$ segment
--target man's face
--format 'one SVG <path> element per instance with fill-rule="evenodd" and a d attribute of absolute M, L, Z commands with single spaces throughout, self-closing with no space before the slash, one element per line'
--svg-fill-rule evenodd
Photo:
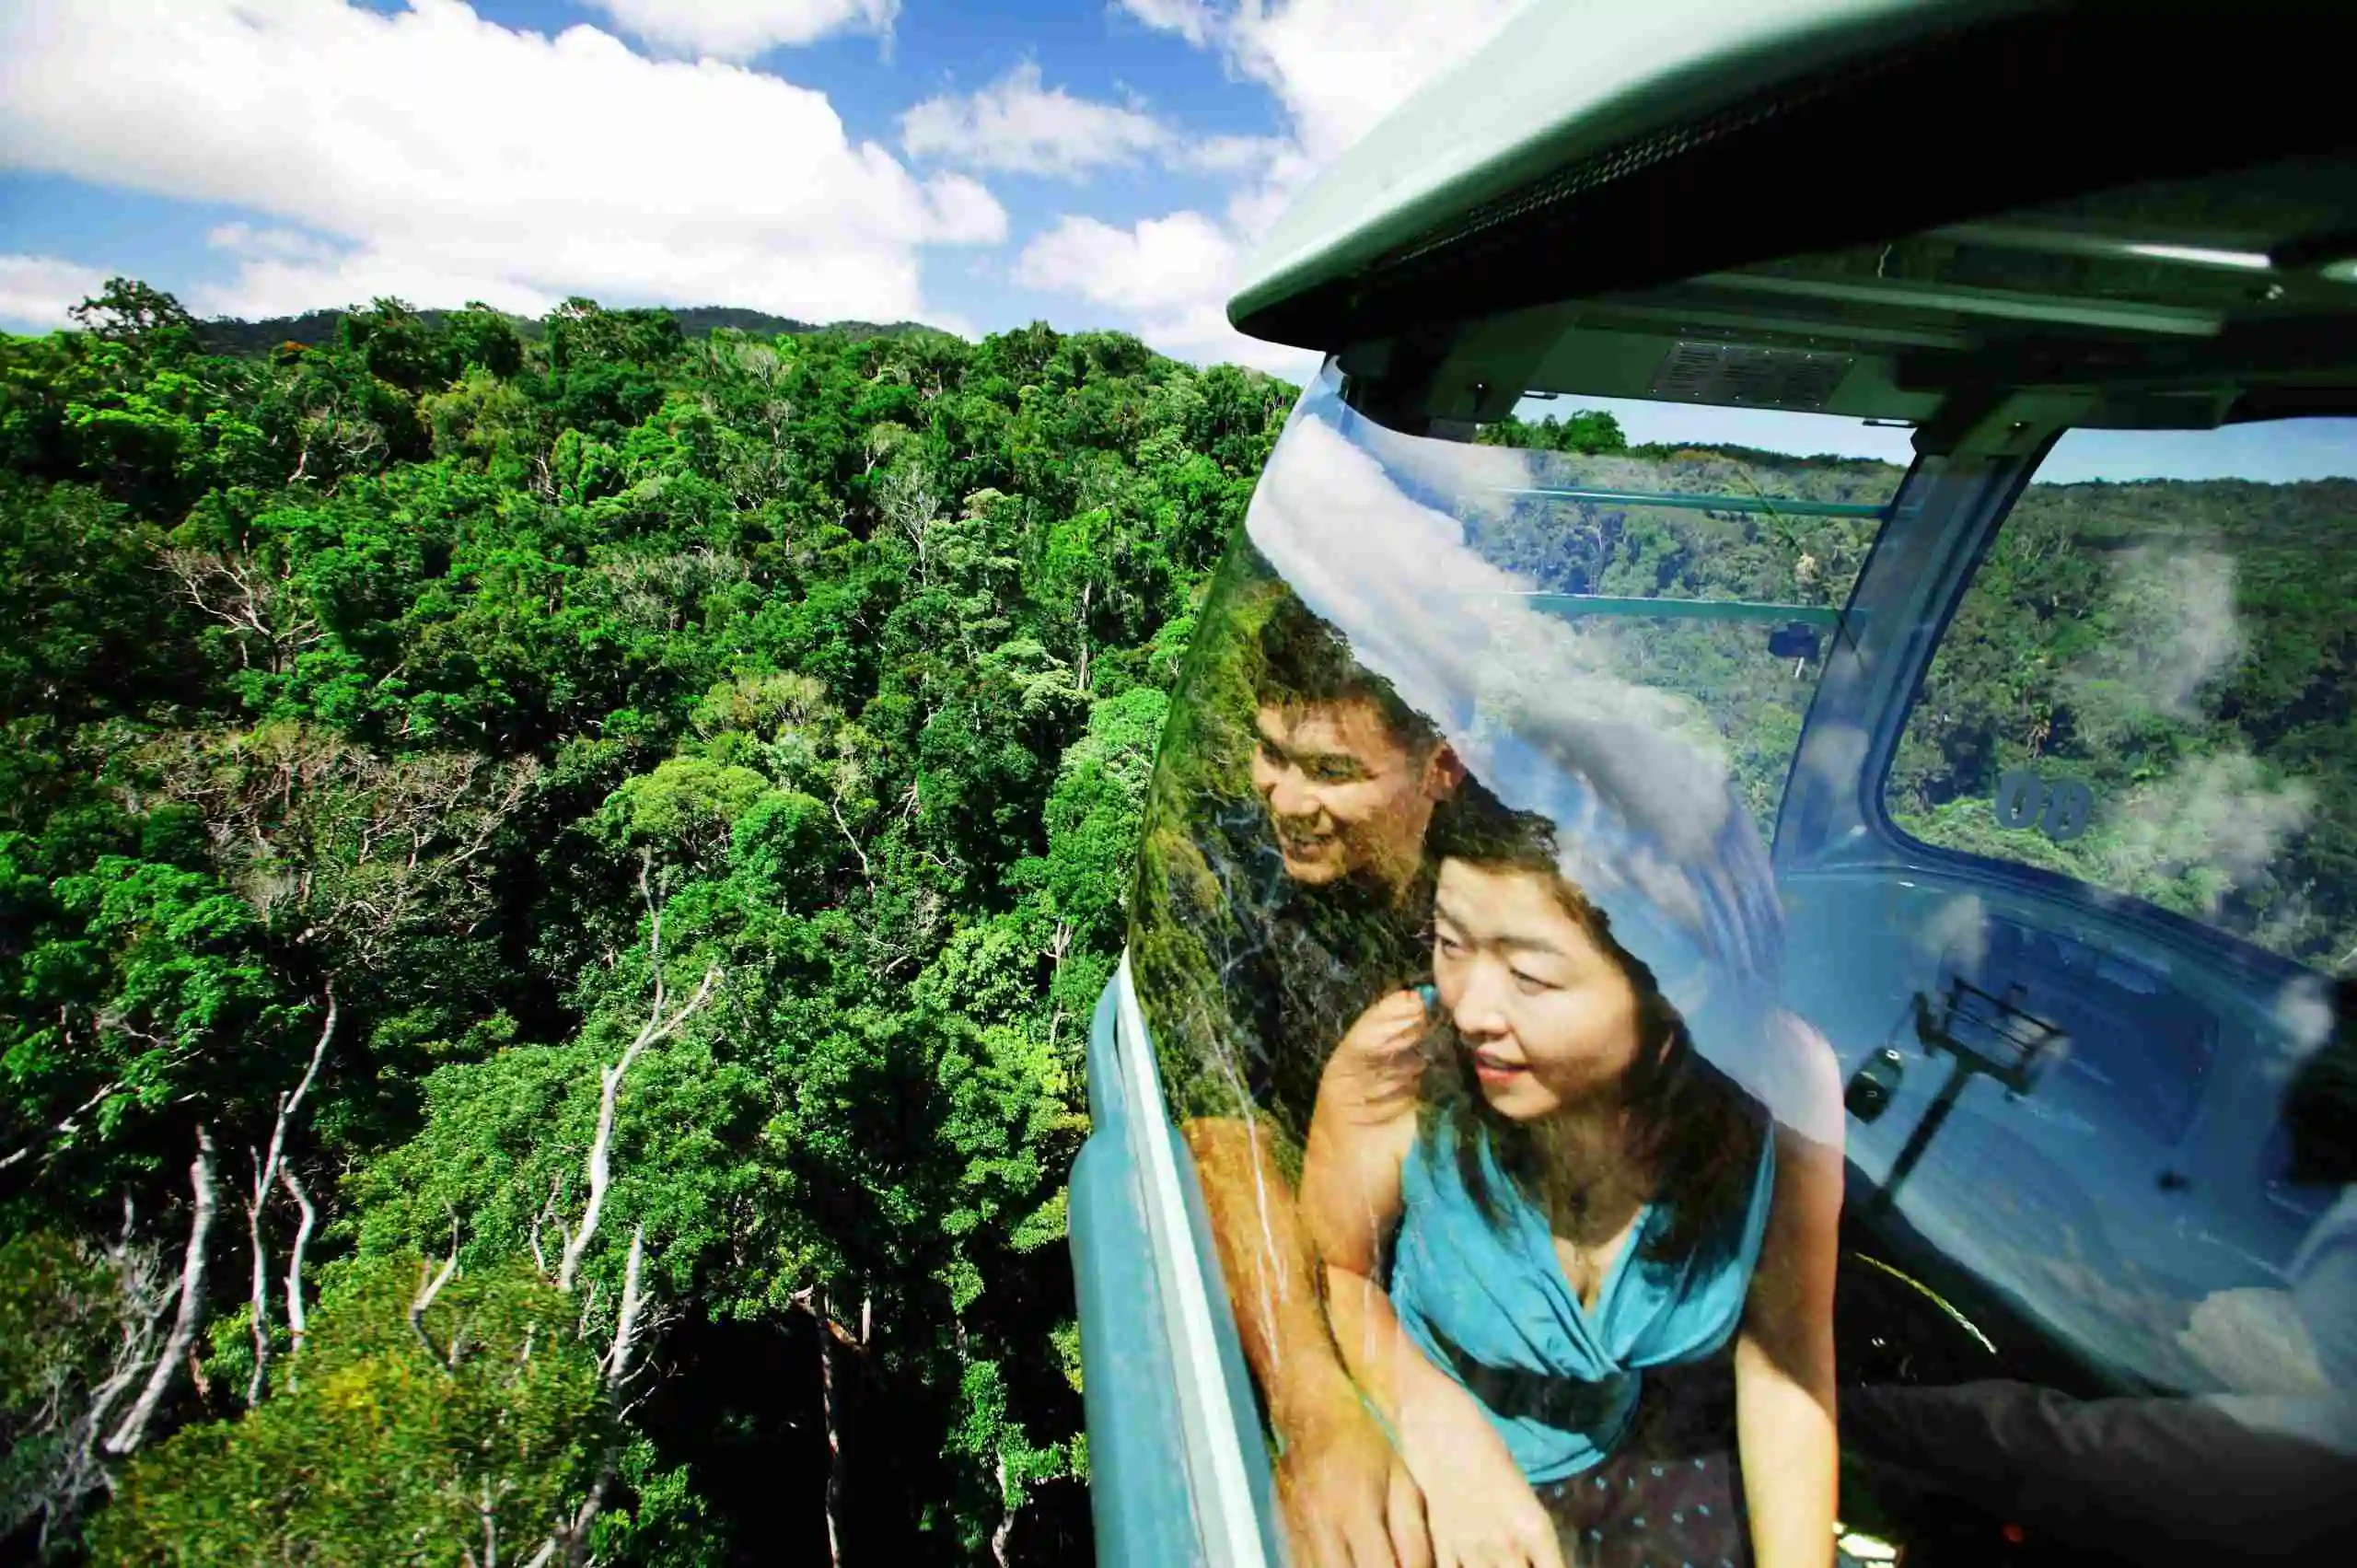
<path fill-rule="evenodd" d="M 1337 702 L 1258 709 L 1259 743 L 1252 762 L 1253 783 L 1267 807 L 1287 875 L 1305 885 L 1323 886 L 1362 872 L 1395 887 L 1405 885 L 1417 866 L 1433 807 L 1454 781 L 1453 761 L 1445 746 L 1421 757 L 1403 745 L 1373 702 L 1353 697 Z"/>

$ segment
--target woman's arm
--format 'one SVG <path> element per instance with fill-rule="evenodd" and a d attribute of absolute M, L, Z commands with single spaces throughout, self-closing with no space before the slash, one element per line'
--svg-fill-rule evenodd
<path fill-rule="evenodd" d="M 1832 1312 L 1841 1185 L 1840 1152 L 1776 1126 L 1776 1166 L 1771 1212 L 1736 1349 L 1738 1445 L 1757 1562 L 1763 1568 L 1821 1568 L 1832 1560 L 1838 1479 Z"/>
<path fill-rule="evenodd" d="M 1395 1397 L 1398 1324 L 1379 1284 L 1384 1249 L 1401 1213 L 1401 1167 L 1416 1134 L 1416 1105 L 1412 1098 L 1371 1104 L 1346 1044 L 1329 1062 L 1322 1080 L 1303 1157 L 1300 1196 L 1302 1218 L 1328 1284 L 1328 1308 L 1337 1346 L 1348 1369 L 1396 1427 L 1398 1404 Z"/>
<path fill-rule="evenodd" d="M 1495 1429 L 1469 1392 L 1433 1365 L 1407 1335 L 1379 1280 L 1384 1249 L 1402 1213 L 1400 1169 L 1417 1134 L 1417 1103 L 1346 1040 L 1323 1076 L 1304 1156 L 1300 1197 L 1301 1215 L 1323 1265 L 1332 1331 L 1345 1365 L 1399 1439 L 1402 1461 L 1422 1493 L 1434 1560 L 1442 1565 L 1489 1562 L 1562 1568 L 1553 1527 Z M 1361 1024 L 1421 1022 L 1422 1005 L 1411 994 L 1412 1015 L 1397 996 L 1377 1004 Z M 1393 1529 L 1402 1563 L 1422 1555 L 1400 1538 L 1403 1522 L 1394 1512 Z"/>

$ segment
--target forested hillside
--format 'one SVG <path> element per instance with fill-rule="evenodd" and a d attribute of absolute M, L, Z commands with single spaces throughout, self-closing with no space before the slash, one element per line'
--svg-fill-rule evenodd
<path fill-rule="evenodd" d="M 555 1538 L 554 1559 L 683 1564 L 816 1560 L 830 1540 L 859 1561 L 1074 1560 L 1087 1551 L 1077 1366 L 1062 1185 L 1085 1128 L 1081 1054 L 1089 1011 L 1118 952 L 1135 815 L 1196 588 L 1242 510 L 1294 389 L 1247 371 L 1190 369 L 1111 334 L 685 336 L 671 315 L 567 305 L 528 341 L 492 312 L 357 311 L 319 345 L 218 357 L 168 296 L 116 285 L 70 334 L 0 342 L 0 1496 L 15 1550 L 114 1562 L 524 1562 Z"/>
<path fill-rule="evenodd" d="M 67 332 L 0 348 L 0 1555 L 115 1563 L 754 1563 L 1086 1561 L 1086 1458 L 1062 1182 L 1086 1131 L 1081 1055 L 1090 1010 L 1118 956 L 1142 796 L 1206 574 L 1237 526 L 1295 389 L 1246 370 L 1182 366 L 1122 336 L 1031 328 L 971 344 L 921 328 L 747 332 L 575 301 L 526 330 L 496 312 L 377 306 L 234 355 L 166 295 L 119 282 Z M 1887 803 L 1904 831 L 2131 891 L 2315 963 L 2357 941 L 2344 876 L 2357 818 L 2349 792 L 2347 483 L 2034 487 L 1991 552 L 1902 741 Z M 1859 515 L 1537 502 L 1468 529 L 1484 557 L 1555 593 L 1842 603 L 1899 470 L 1872 462 L 1625 445 L 1608 414 L 1485 429 L 1484 442 L 1569 453 L 1604 488 L 1862 502 Z M 1734 623 L 1650 638 L 1632 668 L 1696 698 L 1765 825 L 1791 763 L 1815 670 Z M 1995 828 L 1990 796 L 2003 771 L 2036 764 L 2106 805 L 2069 843 Z"/>
<path fill-rule="evenodd" d="M 2032 486 L 2006 520 L 1935 656 L 1887 782 L 1886 803 L 1903 830 L 1941 846 L 2026 863 L 2157 905 L 2330 972 L 2357 957 L 2357 730 L 2349 670 L 2356 660 L 2357 482 L 2329 479 L 2282 484 L 2233 480 Z M 2083 785 L 2092 808 L 2075 837 L 2002 830 L 1991 807 L 2003 776 L 2017 768 Z"/>
<path fill-rule="evenodd" d="M 330 344 L 339 337 L 346 310 L 314 310 L 297 316 L 249 320 L 223 317 L 192 323 L 195 343 L 208 353 L 231 355 L 267 353 L 291 343 L 308 348 Z M 685 338 L 695 339 L 718 330 L 731 329 L 756 336 L 799 335 L 824 331 L 851 338 L 935 331 L 916 323 L 900 322 L 885 325 L 851 321 L 836 322 L 825 327 L 748 308 L 691 306 L 668 310 Z M 543 337 L 543 323 L 536 319 L 505 317 L 521 342 L 537 343 Z M 452 312 L 430 309 L 413 312 L 430 331 L 444 330 Z"/>

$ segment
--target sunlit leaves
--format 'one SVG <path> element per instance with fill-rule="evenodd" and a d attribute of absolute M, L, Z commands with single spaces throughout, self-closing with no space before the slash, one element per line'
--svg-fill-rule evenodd
<path fill-rule="evenodd" d="M 630 1237 L 644 1234 L 650 1344 L 684 1322 L 858 1322 L 854 1389 L 897 1412 L 854 1470 L 873 1554 L 987 1555 L 1044 1482 L 1078 1464 L 1062 1187 L 1084 1131 L 1083 1022 L 1120 944 L 1130 841 L 1199 575 L 1234 528 L 1292 390 L 1251 373 L 1180 367 L 1117 335 L 1028 329 L 972 346 L 938 333 L 683 338 L 669 315 L 569 303 L 539 324 L 384 300 L 258 357 L 210 355 L 168 298 L 122 289 L 103 303 L 102 333 L 0 342 L 0 560 L 13 623 L 0 834 L 0 1085 L 26 1218 L 89 1229 L 133 1191 L 143 1242 L 165 1240 L 192 1120 L 215 1129 L 228 1180 L 291 1080 L 329 977 L 348 1020 L 292 1149 L 324 1212 L 312 1261 L 332 1283 L 297 1379 L 241 1417 L 227 1376 L 180 1391 L 106 1527 L 110 1561 L 449 1561 L 468 1551 L 526 1562 L 601 1454 L 619 1467 L 595 1539 L 619 1561 L 716 1562 L 765 1540 L 652 1425 L 621 1446 L 582 1375 L 581 1325 L 610 1332 Z M 561 1324 L 534 1259 L 579 1212 L 602 1074 L 647 1018 L 652 934 L 634 883 L 643 857 L 663 911 L 666 973 L 684 992 L 711 966 L 727 977 L 692 1025 L 644 1051 L 616 1094 L 609 1210 Z M 241 1270 L 216 1255 L 208 1340 L 241 1348 Z M 455 1233 L 459 1270 L 415 1336 L 406 1319 L 423 1255 L 440 1262 Z M 731 1409 L 786 1396 L 731 1388 Z"/>
<path fill-rule="evenodd" d="M 269 1566 L 293 1562 L 436 1564 L 488 1558 L 487 1542 L 505 1560 L 526 1559 L 590 1480 L 611 1420 L 592 1354 L 573 1337 L 575 1304 L 513 1264 L 468 1271 L 447 1285 L 411 1330 L 408 1310 L 425 1264 L 412 1255 L 369 1260 L 351 1268 L 319 1314 L 299 1390 L 280 1394 L 238 1421 L 192 1426 L 134 1463 L 92 1532 L 97 1563 Z"/>

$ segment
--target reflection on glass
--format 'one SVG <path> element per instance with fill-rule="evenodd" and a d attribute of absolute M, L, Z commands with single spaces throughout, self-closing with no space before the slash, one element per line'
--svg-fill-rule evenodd
<path fill-rule="evenodd" d="M 2233 1391 L 2184 1399 L 2147 1394 L 2085 1399 L 2015 1378 L 1984 1377 L 1936 1387 L 1887 1383 L 1844 1389 L 1840 1419 L 1865 1489 L 1886 1507 L 1918 1507 L 1942 1495 L 1968 1497 L 2039 1533 L 2128 1561 L 2318 1561 L 2346 1549 L 2357 1522 L 2350 1489 L 2357 1469 L 2357 982 L 2340 983 L 2334 1037 L 2296 1070 L 2282 1098 L 2282 1127 L 2292 1151 L 2288 1180 L 2323 1193 L 2328 1205 L 2298 1243 L 2281 1286 L 2217 1289 L 2193 1305 L 2178 1338 Z"/>
<path fill-rule="evenodd" d="M 1156 773 L 1132 937 L 1132 970 L 1204 1194 L 1243 1344 L 1267 1404 L 1295 1542 L 1411 1520 L 1446 1551 L 1516 1541 L 1531 1560 L 1747 1559 L 1755 1538 L 1782 1537 L 1820 1553 L 1833 1522 L 1830 1309 L 1840 1113 L 1824 1044 L 1777 1006 L 1782 934 L 1763 841 L 1835 621 L 1899 471 L 1873 462 L 1790 467 L 1717 451 L 1583 454 L 1408 439 L 1352 413 L 1327 381 L 1298 410 L 1204 614 Z M 1748 1463 L 1738 1453 L 1737 1406 L 1756 1433 Z"/>
<path fill-rule="evenodd" d="M 1805 1457 L 1813 1443 L 1830 1459 L 1824 1413 L 1789 1399 L 1830 1388 L 1829 1359 L 1809 1366 L 1805 1347 L 1829 1340 L 1829 1303 L 1807 1288 L 1806 1256 L 1830 1259 L 1832 1208 L 1804 1214 L 1805 1187 L 1779 1184 L 1760 1108 L 1698 1056 L 1689 1026 L 1593 900 L 1560 873 L 1561 854 L 1547 819 L 1508 810 L 1469 779 L 1436 813 L 1428 847 L 1436 865 L 1430 986 L 1381 1001 L 1353 1026 L 1326 1068 L 1302 1177 L 1301 1206 L 1327 1273 L 1332 1323 L 1343 1357 L 1397 1434 L 1437 1551 L 1458 1558 L 1556 1539 L 1566 1560 L 1609 1561 L 1664 1552 L 1713 1562 L 1747 1552 L 1724 1378 L 1648 1379 L 1648 1371 L 1709 1363 L 1736 1336 L 1776 1351 L 1736 1360 L 1735 1392 L 1747 1418 Z M 1760 1514 L 1785 1527 L 1806 1518 L 1805 1471 L 1786 1487 L 1769 1481 Z"/>
<path fill-rule="evenodd" d="M 2347 872 L 2357 847 L 2357 799 L 2350 796 L 2343 743 L 2351 717 L 2345 611 L 2357 593 L 2357 478 L 2282 482 L 2223 480 L 2033 484 L 2004 521 L 1941 642 L 1886 785 L 1886 804 L 1900 830 L 1942 848 L 2028 865 L 2155 905 L 2303 962 L 2337 966 L 2357 950 L 2357 913 Z M 2205 448 L 2252 451 L 2248 429 L 2173 433 L 2189 465 L 2201 470 Z M 2339 441 L 2345 463 L 2357 468 L 2357 421 L 2302 421 L 2306 444 Z M 2084 470 L 2077 436 L 2065 436 L 2047 464 L 2060 471 Z"/>

